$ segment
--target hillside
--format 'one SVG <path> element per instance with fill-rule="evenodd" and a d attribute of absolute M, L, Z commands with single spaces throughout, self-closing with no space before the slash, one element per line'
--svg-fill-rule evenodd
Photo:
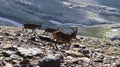
<path fill-rule="evenodd" d="M 30 29 L 29 32 L 20 31 L 23 29 L 16 27 L 12 27 L 0 26 L 0 66 L 9 67 L 27 67 L 25 66 L 32 67 L 30 66 L 35 67 L 49 67 L 47 66 L 56 67 L 94 67 L 110 67 L 108 66 L 115 67 L 113 66 L 118 67 L 120 66 L 120 52 L 119 47 L 120 49 L 120 43 L 113 42 L 96 38 L 91 37 L 87 37 L 79 35 L 77 36 L 78 40 L 73 40 L 71 41 L 72 45 L 69 46 L 71 47 L 68 47 L 63 44 L 52 40 L 50 36 L 43 34 L 44 30 L 37 30 L 37 33 L 35 34 L 30 32 L 32 31 Z M 59 49 L 60 50 L 56 50 L 55 47 L 55 43 Z"/>
<path fill-rule="evenodd" d="M 68 25 L 76 25 L 81 27 L 86 26 L 96 25 L 113 24 L 113 23 L 115 24 L 120 22 L 120 11 L 118 5 L 119 7 L 119 0 L 85 0 L 51 0 L 53 1 L 47 0 L 1 0 L 0 3 L 0 20 L 3 20 L 8 22 L 16 26 L 21 26 L 20 24 L 22 24 L 26 22 L 33 23 L 37 23 L 42 22 L 43 24 L 43 28 L 50 26 Z M 15 24 L 18 23 L 20 23 L 19 24 Z M 6 19 L 1 19 L 4 18 Z"/>

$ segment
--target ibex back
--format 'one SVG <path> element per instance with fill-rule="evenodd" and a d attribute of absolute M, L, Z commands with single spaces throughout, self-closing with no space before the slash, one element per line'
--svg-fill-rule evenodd
<path fill-rule="evenodd" d="M 58 29 L 46 28 L 44 33 L 48 33 L 46 34 L 51 33 L 52 34 L 54 32 L 60 30 L 57 28 Z"/>

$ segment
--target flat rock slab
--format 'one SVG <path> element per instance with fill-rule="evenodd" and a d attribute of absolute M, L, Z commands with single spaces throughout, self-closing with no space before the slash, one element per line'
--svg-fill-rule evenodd
<path fill-rule="evenodd" d="M 29 48 L 17 47 L 19 53 L 20 52 L 22 55 L 27 56 L 32 56 L 40 54 L 43 54 L 42 50 L 37 48 Z"/>

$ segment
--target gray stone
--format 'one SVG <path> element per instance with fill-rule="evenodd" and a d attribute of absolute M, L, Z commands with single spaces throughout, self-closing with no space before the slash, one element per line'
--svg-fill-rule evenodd
<path fill-rule="evenodd" d="M 85 48 L 87 47 L 84 45 L 80 44 L 80 48 L 86 49 Z"/>
<path fill-rule="evenodd" d="M 40 54 L 43 54 L 42 50 L 37 48 L 27 48 L 17 47 L 18 52 L 22 55 L 25 56 L 32 56 Z"/>
<path fill-rule="evenodd" d="M 13 59 L 11 60 L 16 60 L 20 58 L 18 55 L 12 54 L 10 57 Z"/>
<path fill-rule="evenodd" d="M 0 39 L 4 38 L 2 37 L 4 36 L 0 35 Z"/>
<path fill-rule="evenodd" d="M 81 48 L 85 49 L 86 47 L 86 46 L 79 43 L 74 43 L 73 47 L 76 48 Z"/>
<path fill-rule="evenodd" d="M 79 48 L 81 46 L 79 44 L 75 44 L 74 47 L 75 48 Z"/>
<path fill-rule="evenodd" d="M 39 41 L 36 37 L 31 37 L 29 40 L 36 42 Z"/>
<path fill-rule="evenodd" d="M 7 32 L 3 34 L 6 36 L 10 36 L 11 34 Z"/>
<path fill-rule="evenodd" d="M 23 42 L 28 42 L 28 40 L 26 39 L 20 39 L 22 43 Z"/>
<path fill-rule="evenodd" d="M 95 49 L 94 52 L 103 53 L 104 53 L 104 50 L 100 49 Z"/>
<path fill-rule="evenodd" d="M 5 44 L 1 47 L 4 49 L 10 48 L 14 45 L 10 44 Z"/>
<path fill-rule="evenodd" d="M 90 54 L 90 51 L 88 50 L 82 50 L 81 52 L 86 55 Z"/>
<path fill-rule="evenodd" d="M 15 34 L 15 36 L 23 36 L 23 34 L 22 33 L 19 33 Z"/>
<path fill-rule="evenodd" d="M 12 64 L 8 63 L 6 63 L 5 67 L 13 67 Z"/>
<path fill-rule="evenodd" d="M 10 51 L 6 51 L 2 52 L 3 56 L 6 57 L 11 57 L 9 56 L 13 53 Z"/>
<path fill-rule="evenodd" d="M 9 36 L 8 39 L 11 40 L 15 40 L 15 37 L 11 36 Z"/>
<path fill-rule="evenodd" d="M 60 57 L 51 55 L 47 55 L 49 56 L 44 57 L 40 63 L 40 65 L 38 66 L 43 67 L 60 67 L 60 59 L 61 61 Z"/>

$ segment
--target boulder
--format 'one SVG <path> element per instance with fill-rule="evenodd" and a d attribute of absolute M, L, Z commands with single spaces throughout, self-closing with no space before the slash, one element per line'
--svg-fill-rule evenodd
<path fill-rule="evenodd" d="M 66 54 L 70 56 L 77 57 L 84 57 L 84 54 L 81 53 L 77 51 L 68 50 L 70 51 L 65 51 Z"/>
<path fill-rule="evenodd" d="M 6 62 L 5 67 L 13 67 L 12 64 L 8 63 L 7 64 Z"/>
<path fill-rule="evenodd" d="M 4 36 L 0 35 L 0 39 L 4 38 L 2 37 Z"/>
<path fill-rule="evenodd" d="M 32 56 L 40 54 L 43 54 L 42 50 L 37 48 L 27 48 L 17 47 L 17 51 L 22 55 L 25 56 Z"/>
<path fill-rule="evenodd" d="M 90 51 L 88 50 L 82 50 L 81 52 L 86 55 L 90 54 Z"/>
<path fill-rule="evenodd" d="M 60 67 L 60 60 L 61 60 L 59 56 L 49 55 L 47 56 L 45 56 L 41 61 L 39 65 L 41 67 Z"/>
<path fill-rule="evenodd" d="M 12 44 L 5 44 L 1 47 L 4 49 L 10 48 L 14 45 Z"/>
<path fill-rule="evenodd" d="M 3 51 L 2 53 L 4 57 L 11 57 L 9 56 L 13 53 L 10 51 Z"/>

